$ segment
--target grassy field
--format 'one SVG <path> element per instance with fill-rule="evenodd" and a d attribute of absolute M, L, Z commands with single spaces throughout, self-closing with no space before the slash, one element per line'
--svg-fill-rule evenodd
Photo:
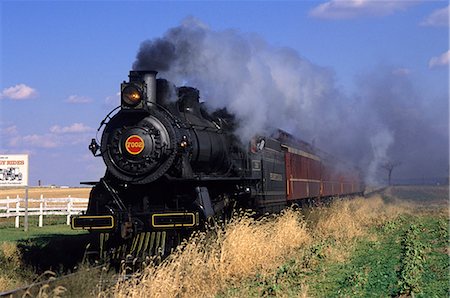
<path fill-rule="evenodd" d="M 0 220 L 0 242 L 9 241 L 16 241 L 36 238 L 43 237 L 50 235 L 54 235 L 56 237 L 60 235 L 75 235 L 88 233 L 86 231 L 72 230 L 70 226 L 66 225 L 66 220 L 65 216 L 47 216 L 45 219 L 45 225 L 42 227 L 38 227 L 38 217 L 29 217 L 29 228 L 27 232 L 24 232 L 23 223 L 23 218 L 21 218 L 21 228 L 14 228 L 14 219 L 4 219 Z"/>
<path fill-rule="evenodd" d="M 44 227 L 38 227 L 38 216 L 29 216 L 29 231 L 23 232 L 23 216 L 20 220 L 20 228 L 14 228 L 14 217 L 0 219 L 0 292 L 9 289 L 30 283 L 42 277 L 41 275 L 48 269 L 58 273 L 70 271 L 80 262 L 89 239 L 87 232 L 71 230 L 70 226 L 65 225 L 66 216 L 44 216 Z M 89 197 L 90 188 L 61 188 L 39 187 L 30 187 L 28 193 L 30 198 L 38 199 L 42 195 L 46 198 L 62 198 L 67 196 L 85 198 Z M 13 198 L 19 197 L 23 198 L 25 194 L 25 188 L 0 188 L 0 199 Z"/>
<path fill-rule="evenodd" d="M 213 229 L 208 234 L 200 233 L 195 235 L 160 265 L 148 267 L 140 274 L 99 293 L 98 285 L 102 282 L 93 277 L 63 284 L 67 291 L 60 296 L 76 297 L 82 283 L 84 296 L 145 297 L 259 297 L 273 296 L 286 297 L 384 297 L 388 296 L 449 297 L 449 230 L 448 187 L 408 187 L 388 188 L 385 193 L 368 198 L 335 201 L 329 206 L 298 210 L 288 210 L 279 215 L 256 220 L 252 216 L 240 214 L 225 226 Z M 0 291 L 33 280 L 39 274 L 48 269 L 61 272 L 77 265 L 75 255 L 80 259 L 83 246 L 87 240 L 86 235 L 72 235 L 61 224 L 53 230 L 39 230 L 23 237 L 8 234 L 10 229 L 0 229 L 0 241 L 10 240 L 0 244 Z"/>
<path fill-rule="evenodd" d="M 44 227 L 38 227 L 38 217 L 30 217 L 29 222 L 29 230 L 24 233 L 22 221 L 21 228 L 14 228 L 14 218 L 2 218 L 0 221 L 0 292 L 26 285 L 38 280 L 50 277 L 46 271 L 51 271 L 57 274 L 61 274 L 73 270 L 74 267 L 78 266 L 83 257 L 83 254 L 90 237 L 86 231 L 75 231 L 65 224 L 66 219 L 65 216 L 46 216 Z"/>
<path fill-rule="evenodd" d="M 47 198 L 61 198 L 69 196 L 73 197 L 82 198 L 88 198 L 91 188 L 84 187 L 76 188 L 62 188 L 40 187 L 29 187 L 28 194 L 29 198 L 39 199 L 41 195 Z M 15 198 L 18 196 L 22 198 L 25 196 L 25 188 L 18 188 L 4 187 L 0 189 L 0 199 L 4 199 L 8 196 L 11 198 Z"/>
<path fill-rule="evenodd" d="M 177 252 L 159 266 L 151 266 L 134 279 L 118 284 L 105 294 L 117 297 L 263 297 L 269 296 L 290 297 L 386 297 L 390 296 L 405 297 L 413 295 L 417 297 L 449 297 L 448 188 L 420 188 L 421 196 L 410 196 L 418 189 L 390 188 L 381 196 L 336 201 L 329 206 L 299 211 L 289 210 L 278 216 L 256 221 L 250 217 L 237 217 L 223 229 L 215 230 L 215 237 L 199 234 L 186 243 L 184 249 Z"/>

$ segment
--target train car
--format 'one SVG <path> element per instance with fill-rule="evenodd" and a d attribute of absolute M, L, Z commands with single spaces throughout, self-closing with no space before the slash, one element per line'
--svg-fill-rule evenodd
<path fill-rule="evenodd" d="M 364 187 L 358 171 L 341 163 L 307 143 L 297 139 L 282 130 L 271 136 L 257 136 L 248 144 L 242 144 L 239 137 L 235 135 L 236 124 L 233 116 L 222 110 L 210 113 L 200 103 L 198 90 L 191 87 L 175 87 L 165 80 L 156 78 L 157 71 L 130 71 L 129 81 L 121 84 L 121 105 L 106 116 L 99 128 L 103 128 L 100 144 L 93 138 L 89 148 L 94 156 L 102 157 L 106 166 L 106 174 L 98 181 L 86 183 L 93 185 L 86 214 L 72 217 L 72 229 L 85 229 L 98 234 L 101 240 L 98 249 L 101 256 L 112 256 L 119 259 L 136 256 L 144 257 L 150 255 L 167 253 L 193 230 L 204 227 L 206 223 L 216 217 L 227 217 L 236 208 L 250 208 L 262 213 L 279 211 L 289 205 L 315 199 L 361 193 Z"/>
<path fill-rule="evenodd" d="M 323 198 L 358 195 L 364 195 L 364 184 L 359 170 L 341 161 L 303 141 L 295 138 L 286 132 L 279 130 L 270 137 L 260 137 L 253 140 L 251 160 L 253 176 L 259 178 L 258 191 L 250 207 L 259 210 L 263 213 L 268 212 L 278 212 L 287 206 L 295 203 L 301 205 L 313 201 L 318 202 Z"/>

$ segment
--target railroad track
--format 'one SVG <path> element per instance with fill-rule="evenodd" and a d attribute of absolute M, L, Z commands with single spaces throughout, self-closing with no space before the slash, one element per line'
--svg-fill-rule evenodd
<path fill-rule="evenodd" d="M 388 186 L 384 186 L 386 187 L 382 187 L 371 191 L 364 194 L 365 197 L 370 197 L 371 195 L 380 194 L 387 190 L 390 187 Z"/>
<path fill-rule="evenodd" d="M 57 277 L 50 277 L 49 279 L 42 281 L 33 283 L 16 289 L 10 290 L 4 292 L 0 292 L 0 297 L 33 297 L 37 296 L 43 287 L 47 285 L 56 287 L 57 285 L 65 280 L 76 277 L 78 275 L 90 271 L 94 271 L 98 270 L 100 275 L 102 270 L 104 270 L 105 266 L 104 264 L 97 266 L 82 270 L 81 270 L 68 274 Z M 111 280 L 106 281 L 111 283 Z"/>

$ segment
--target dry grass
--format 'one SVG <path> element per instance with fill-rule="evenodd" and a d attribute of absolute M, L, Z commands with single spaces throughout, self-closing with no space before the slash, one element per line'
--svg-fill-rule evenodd
<path fill-rule="evenodd" d="M 414 206 L 408 203 L 398 201 L 387 203 L 379 196 L 368 198 L 356 198 L 349 200 L 336 200 L 329 207 L 313 208 L 308 215 L 308 227 L 301 212 L 289 209 L 277 216 L 256 220 L 247 214 L 236 215 L 224 228 L 216 229 L 211 233 L 199 233 L 195 235 L 159 266 L 149 265 L 141 275 L 118 284 L 114 288 L 99 296 L 130 297 L 213 297 L 225 289 L 232 287 L 239 288 L 241 281 L 259 275 L 271 274 L 282 264 L 292 258 L 301 258 L 307 254 L 310 247 L 321 243 L 333 241 L 335 245 L 328 245 L 325 251 L 326 257 L 335 260 L 345 260 L 351 251 L 353 241 L 368 234 L 369 227 L 380 224 L 401 214 L 411 213 Z M 307 297 L 308 288 L 306 284 L 301 289 L 298 297 Z"/>
<path fill-rule="evenodd" d="M 39 187 L 30 187 L 28 191 L 29 198 L 38 199 L 40 198 L 41 194 L 47 198 L 58 198 L 70 196 L 80 198 L 88 198 L 91 188 L 85 188 L 87 187 L 79 188 L 61 188 Z M 18 194 L 22 199 L 25 195 L 25 188 L 0 188 L 0 199 L 5 199 L 8 195 L 11 199 L 17 197 Z"/>
<path fill-rule="evenodd" d="M 39 187 L 30 187 L 28 193 L 29 199 L 40 199 L 42 194 L 45 199 L 52 198 L 66 198 L 70 196 L 74 198 L 89 198 L 89 195 L 91 188 L 61 188 Z M 18 196 L 21 198 L 25 197 L 25 188 L 0 188 L 0 201 L 7 198 L 14 199 Z M 50 202 L 46 202 L 46 207 L 53 208 L 63 208 L 67 203 L 55 202 Z M 29 208 L 39 208 L 40 205 L 39 202 L 29 202 Z M 85 207 L 86 203 L 75 202 L 73 207 Z M 20 207 L 25 207 L 25 202 L 20 202 Z M 10 203 L 10 209 L 16 206 Z M 3 202 L 4 207 L 5 202 Z"/>
<path fill-rule="evenodd" d="M 22 254 L 18 248 L 16 243 L 10 242 L 2 242 L 0 245 L 0 264 L 0 269 L 0 292 L 22 285 L 25 282 L 17 271 L 22 265 Z"/>
<path fill-rule="evenodd" d="M 14 266 L 20 266 L 21 264 L 21 260 L 22 256 L 21 253 L 18 248 L 16 243 L 12 242 L 4 242 L 0 243 L 0 253 L 8 263 L 10 263 Z"/>
<path fill-rule="evenodd" d="M 355 238 L 365 235 L 368 227 L 380 224 L 401 214 L 411 213 L 414 207 L 411 203 L 401 201 L 397 201 L 387 204 L 378 194 L 368 199 L 359 197 L 348 200 L 347 199 L 334 201 L 331 206 L 317 209 L 311 212 L 320 214 L 313 215 L 318 218 L 315 231 L 319 237 L 326 238 L 331 238 L 339 242 L 346 242 Z"/>
<path fill-rule="evenodd" d="M 117 297 L 212 297 L 227 286 L 238 283 L 242 279 L 250 277 L 257 273 L 263 274 L 275 269 L 286 258 L 293 254 L 295 250 L 311 242 L 311 237 L 299 213 L 292 210 L 286 210 L 282 215 L 272 218 L 257 221 L 248 215 L 236 216 L 228 223 L 224 229 L 214 229 L 214 237 L 201 233 L 195 235 L 179 250 L 159 266 L 150 265 L 140 277 L 117 285 L 111 294 Z"/>
<path fill-rule="evenodd" d="M 416 207 L 412 204 L 404 201 L 396 200 L 386 203 L 380 195 L 375 195 L 369 198 L 358 197 L 350 199 L 341 199 L 333 201 L 330 206 L 325 207 L 313 208 L 308 215 L 308 221 L 314 233 L 314 241 L 317 243 L 325 243 L 325 254 L 328 259 L 337 262 L 345 262 L 351 254 L 356 241 L 362 237 L 368 237 L 372 241 L 376 241 L 373 235 L 369 235 L 369 229 L 375 225 L 380 225 L 395 218 L 401 214 L 411 214 Z"/>

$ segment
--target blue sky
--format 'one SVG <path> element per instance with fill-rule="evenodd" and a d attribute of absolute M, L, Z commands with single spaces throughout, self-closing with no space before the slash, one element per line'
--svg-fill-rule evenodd
<path fill-rule="evenodd" d="M 426 101 L 437 102 L 448 109 L 448 72 L 449 52 L 448 1 L 354 1 L 195 1 L 58 1 L 1 1 L 0 154 L 30 153 L 30 185 L 36 185 L 39 179 L 44 184 L 78 185 L 79 181 L 97 180 L 105 171 L 101 158 L 93 158 L 86 147 L 95 136 L 98 125 L 107 112 L 119 104 L 117 94 L 121 83 L 127 76 L 142 41 L 163 36 L 168 29 L 179 25 L 188 17 L 195 17 L 217 33 L 232 28 L 243 34 L 257 35 L 273 47 L 294 49 L 301 57 L 332 72 L 338 89 L 349 95 L 359 92 L 359 77 L 376 69 L 388 68 L 398 75 L 406 77 Z"/>

